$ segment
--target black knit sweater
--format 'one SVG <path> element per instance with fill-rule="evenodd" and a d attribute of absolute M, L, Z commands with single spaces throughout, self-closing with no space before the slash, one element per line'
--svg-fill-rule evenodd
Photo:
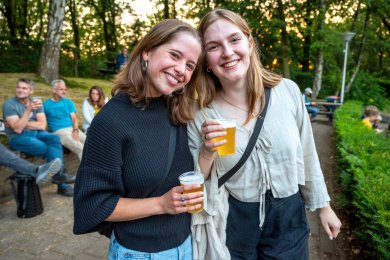
<path fill-rule="evenodd" d="M 177 137 L 175 155 L 168 175 L 165 180 L 161 177 L 165 175 L 168 153 L 170 126 L 167 109 L 163 97 L 153 99 L 147 108 L 143 110 L 132 104 L 123 92 L 113 97 L 102 109 L 94 119 L 89 129 L 83 153 L 83 157 L 76 178 L 74 198 L 74 224 L 73 233 L 78 234 L 93 232 L 99 230 L 108 224 L 104 220 L 112 213 L 120 197 L 133 198 L 145 198 L 161 196 L 174 187 L 179 185 L 178 176 L 184 172 L 193 170 L 194 164 L 188 145 L 186 125 L 177 126 Z M 179 246 L 190 234 L 190 214 L 185 213 L 176 215 L 158 215 L 136 220 L 115 223 L 115 235 L 120 244 L 130 249 L 145 252 L 157 252 Z"/>

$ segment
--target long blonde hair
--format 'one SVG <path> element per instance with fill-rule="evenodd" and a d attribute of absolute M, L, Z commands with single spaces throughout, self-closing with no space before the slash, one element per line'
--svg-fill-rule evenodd
<path fill-rule="evenodd" d="M 175 19 L 168 19 L 160 22 L 156 25 L 145 35 L 134 49 L 126 66 L 114 79 L 114 86 L 110 94 L 114 95 L 120 92 L 126 92 L 133 103 L 138 104 L 145 103 L 147 106 L 148 100 L 146 96 L 152 84 L 150 79 L 146 72 L 145 63 L 142 57 L 142 53 L 153 49 L 170 41 L 179 33 L 187 33 L 193 36 L 199 43 L 202 47 L 200 36 L 198 31 L 190 25 L 182 21 Z M 190 80 L 185 87 L 181 90 L 173 92 L 171 96 L 167 99 L 170 109 L 170 118 L 173 124 L 185 123 L 193 118 L 195 98 L 195 88 L 194 81 L 197 76 L 199 64 L 194 71 Z"/>
<path fill-rule="evenodd" d="M 261 99 L 261 112 L 263 110 L 265 97 L 264 96 L 264 87 L 271 88 L 277 85 L 282 80 L 281 76 L 265 69 L 260 62 L 258 47 L 251 34 L 250 29 L 246 21 L 240 16 L 232 11 L 221 9 L 214 9 L 205 15 L 202 19 L 199 26 L 199 31 L 203 40 L 204 40 L 204 34 L 210 25 L 219 20 L 224 19 L 232 23 L 238 27 L 249 40 L 253 42 L 253 51 L 250 57 L 250 64 L 248 69 L 247 78 L 249 109 L 248 116 L 245 124 L 252 118 L 258 115 L 260 112 L 256 111 L 256 104 L 259 99 Z M 198 101 L 200 108 L 207 107 L 212 102 L 216 95 L 223 88 L 218 78 L 214 75 L 212 71 L 207 72 L 207 59 L 206 61 L 207 52 L 204 50 L 200 63 L 201 68 L 196 83 L 196 88 L 198 95 Z"/>

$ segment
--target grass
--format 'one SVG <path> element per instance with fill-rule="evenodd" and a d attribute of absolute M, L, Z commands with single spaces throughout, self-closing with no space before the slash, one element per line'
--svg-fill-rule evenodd
<path fill-rule="evenodd" d="M 0 108 L 1 118 L 3 118 L 2 105 L 6 99 L 10 98 L 15 96 L 16 83 L 19 78 L 27 78 L 33 80 L 35 84 L 34 92 L 31 96 L 39 96 L 44 101 L 52 96 L 51 86 L 43 81 L 38 75 L 31 73 L 0 73 Z M 66 84 L 68 89 L 67 93 L 67 97 L 73 100 L 75 104 L 77 111 L 77 115 L 80 122 L 79 125 L 81 126 L 83 121 L 82 110 L 82 106 L 83 100 L 87 97 L 89 92 L 89 88 L 94 85 L 100 86 L 103 90 L 105 95 L 109 98 L 111 98 L 111 94 L 112 82 L 109 80 L 86 78 L 62 77 Z"/>

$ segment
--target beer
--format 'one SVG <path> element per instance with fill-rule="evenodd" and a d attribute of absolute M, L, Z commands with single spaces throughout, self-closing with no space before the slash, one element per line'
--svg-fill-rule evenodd
<path fill-rule="evenodd" d="M 235 153 L 235 142 L 236 126 L 236 122 L 233 120 L 217 119 L 220 124 L 226 128 L 226 131 L 227 135 L 218 137 L 212 139 L 213 142 L 219 142 L 224 140 L 228 141 L 223 145 L 219 146 L 215 148 L 220 156 L 222 156 L 231 155 Z"/>
<path fill-rule="evenodd" d="M 179 177 L 179 180 L 181 185 L 186 185 L 199 184 L 202 186 L 199 188 L 183 192 L 186 194 L 196 192 L 203 192 L 204 188 L 204 175 L 200 172 L 192 171 L 181 174 Z M 189 213 L 197 213 L 203 210 L 204 206 L 203 200 L 201 203 L 191 204 L 186 205 L 189 206 L 193 206 L 197 204 L 201 204 L 201 208 L 197 209 L 198 210 L 189 211 Z"/>

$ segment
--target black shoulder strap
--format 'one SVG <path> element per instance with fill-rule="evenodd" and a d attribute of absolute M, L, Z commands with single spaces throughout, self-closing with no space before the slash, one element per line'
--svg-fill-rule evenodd
<path fill-rule="evenodd" d="M 263 110 L 256 122 L 254 129 L 247 146 L 242 156 L 236 165 L 235 165 L 224 175 L 218 180 L 218 187 L 220 187 L 238 171 L 246 161 L 249 156 L 251 153 L 255 145 L 261 130 L 267 112 L 269 100 L 270 98 L 270 90 L 269 88 L 265 88 L 265 105 Z"/>

